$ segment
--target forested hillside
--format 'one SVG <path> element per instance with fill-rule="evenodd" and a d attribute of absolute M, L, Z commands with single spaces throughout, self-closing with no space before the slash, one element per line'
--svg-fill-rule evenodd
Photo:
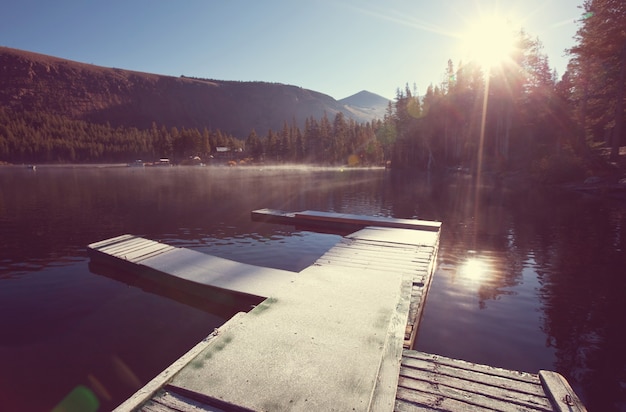
<path fill-rule="evenodd" d="M 219 129 L 237 136 L 245 136 L 253 127 L 262 130 L 279 128 L 285 119 L 294 119 L 303 126 L 305 118 L 312 116 L 319 118 L 325 113 L 331 117 L 340 112 L 350 115 L 343 105 L 327 95 L 295 86 L 274 83 L 225 81 L 184 77 L 175 77 L 96 66 L 18 50 L 0 47 L 0 106 L 8 107 L 17 112 L 36 111 L 90 122 L 143 129 L 150 127 L 155 121 L 168 127 L 205 128 Z"/>

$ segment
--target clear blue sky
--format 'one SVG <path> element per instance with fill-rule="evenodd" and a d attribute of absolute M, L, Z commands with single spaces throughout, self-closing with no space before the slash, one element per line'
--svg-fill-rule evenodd
<path fill-rule="evenodd" d="M 227 80 L 280 82 L 315 90 L 340 99 L 365 89 L 393 99 L 397 88 L 408 84 L 422 94 L 430 83 L 440 84 L 448 58 L 456 64 L 464 57 L 460 45 L 463 32 L 480 13 L 496 12 L 524 27 L 529 34 L 540 39 L 553 67 L 562 75 L 568 62 L 563 50 L 573 46 L 582 0 L 306 0 L 265 0 L 261 1 L 213 0 L 5 0 L 0 8 L 0 45 L 98 65 L 176 76 L 182 75 Z"/>

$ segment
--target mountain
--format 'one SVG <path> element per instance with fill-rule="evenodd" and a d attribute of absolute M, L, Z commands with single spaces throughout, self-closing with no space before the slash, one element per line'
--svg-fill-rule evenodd
<path fill-rule="evenodd" d="M 376 94 L 364 90 L 353 95 L 340 100 L 339 103 L 343 105 L 345 109 L 351 112 L 355 116 L 363 118 L 376 119 L 383 119 L 387 110 L 390 100 Z"/>
<path fill-rule="evenodd" d="M 280 130 L 285 122 L 295 120 L 301 127 L 307 117 L 321 118 L 325 113 L 330 120 L 339 112 L 360 123 L 381 117 L 368 102 L 364 107 L 364 92 L 373 101 L 375 95 L 363 91 L 352 97 L 358 105 L 353 107 L 348 97 L 340 102 L 325 94 L 295 86 L 276 83 L 227 81 L 168 76 L 92 65 L 0 46 L 0 106 L 9 107 L 16 111 L 27 111 L 51 114 L 98 123 L 108 123 L 114 126 L 130 126 L 142 129 L 150 127 L 153 122 L 170 127 L 205 128 L 218 129 L 244 139 L 253 128 L 262 135 L 269 129 Z"/>

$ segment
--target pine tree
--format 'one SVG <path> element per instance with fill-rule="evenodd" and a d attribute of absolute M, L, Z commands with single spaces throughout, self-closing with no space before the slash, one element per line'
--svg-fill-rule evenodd
<path fill-rule="evenodd" d="M 578 90 L 581 121 L 585 127 L 590 126 L 596 135 L 611 129 L 611 160 L 617 160 L 623 132 L 624 106 L 623 102 L 626 88 L 626 3 L 622 0 L 586 0 L 583 5 L 584 12 L 576 38 L 578 44 L 569 51 L 573 57 L 571 65 L 573 81 Z"/>

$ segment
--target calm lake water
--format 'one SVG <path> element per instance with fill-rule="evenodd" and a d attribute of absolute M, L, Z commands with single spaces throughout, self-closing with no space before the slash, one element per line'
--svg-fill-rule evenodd
<path fill-rule="evenodd" d="M 309 209 L 360 214 L 439 220 L 443 222 L 439 260 L 417 339 L 416 349 L 474 362 L 535 373 L 542 369 L 555 370 L 566 376 L 591 411 L 626 411 L 626 206 L 616 202 L 553 190 L 515 192 L 508 186 L 486 187 L 477 191 L 468 177 L 438 179 L 397 177 L 384 170 L 185 167 L 157 168 L 39 167 L 35 172 L 22 168 L 0 166 L 0 410 L 49 411 L 76 387 L 93 391 L 103 412 L 116 406 L 226 320 L 234 312 L 209 302 L 193 302 L 167 292 L 152 289 L 90 266 L 85 247 L 92 242 L 127 233 L 247 263 L 300 272 L 339 240 L 339 235 L 302 231 L 289 226 L 251 222 L 250 211 L 265 207 L 293 211 Z"/>

